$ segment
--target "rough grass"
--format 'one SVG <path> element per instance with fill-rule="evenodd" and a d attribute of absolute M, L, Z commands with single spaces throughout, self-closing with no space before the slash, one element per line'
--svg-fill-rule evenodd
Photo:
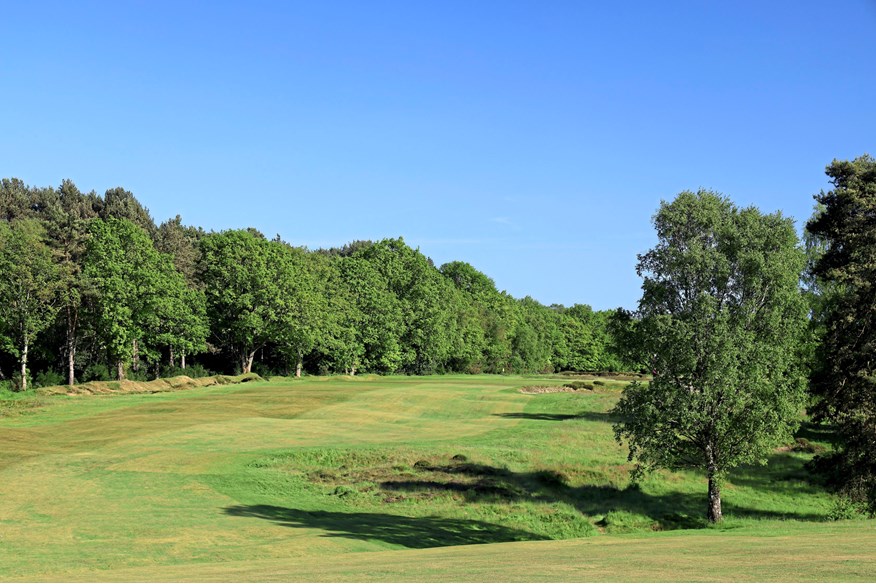
<path fill-rule="evenodd" d="M 833 501 L 819 486 L 809 482 L 803 465 L 813 454 L 797 442 L 773 453 L 767 466 L 738 469 L 724 490 L 726 521 L 719 529 L 704 525 L 705 484 L 701 475 L 663 472 L 636 486 L 630 485 L 625 450 L 614 442 L 608 412 L 619 396 L 616 390 L 524 395 L 521 386 L 556 384 L 556 378 L 449 376 L 445 377 L 314 378 L 195 388 L 177 392 L 43 397 L 45 404 L 29 415 L 0 420 L 0 480 L 6 487 L 0 502 L 0 578 L 7 580 L 297 580 L 486 581 L 557 580 L 873 580 L 876 575 L 872 521 L 827 522 Z M 806 425 L 800 435 L 808 445 L 827 445 L 822 429 Z"/>
<path fill-rule="evenodd" d="M 168 378 L 163 378 L 144 382 L 127 380 L 115 381 L 94 381 L 73 385 L 50 386 L 34 390 L 37 395 L 86 395 L 156 393 L 222 385 L 244 383 L 263 380 L 260 376 L 254 373 L 244 374 L 245 375 L 231 376 L 220 375 L 198 378 L 193 378 L 184 375 Z"/>

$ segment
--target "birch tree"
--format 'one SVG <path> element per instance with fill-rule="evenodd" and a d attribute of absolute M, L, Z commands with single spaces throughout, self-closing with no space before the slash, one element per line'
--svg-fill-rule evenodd
<path fill-rule="evenodd" d="M 623 420 L 614 426 L 617 439 L 628 443 L 630 460 L 638 463 L 633 477 L 657 468 L 694 469 L 705 473 L 708 483 L 707 519 L 712 523 L 722 520 L 720 485 L 735 465 L 763 462 L 775 446 L 790 441 L 804 403 L 805 385 L 797 353 L 805 326 L 805 302 L 798 284 L 805 261 L 791 220 L 778 213 L 765 215 L 755 208 L 738 209 L 727 198 L 704 190 L 681 193 L 672 203 L 663 202 L 654 218 L 659 243 L 638 259 L 637 271 L 644 279 L 639 307 L 640 329 L 654 376 L 649 385 L 632 384 L 625 392 L 613 412 Z"/>
<path fill-rule="evenodd" d="M 50 249 L 44 242 L 44 230 L 36 220 L 22 219 L 10 223 L 0 222 L 0 323 L 4 348 L 19 360 L 22 391 L 28 387 L 28 359 L 30 351 L 37 337 L 52 324 L 57 314 L 59 302 L 58 268 Z"/>

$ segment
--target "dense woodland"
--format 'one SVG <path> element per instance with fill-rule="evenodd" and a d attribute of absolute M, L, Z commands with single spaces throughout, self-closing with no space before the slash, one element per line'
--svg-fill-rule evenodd
<path fill-rule="evenodd" d="M 588 305 L 545 306 L 531 298 L 516 299 L 498 289 L 490 278 L 461 260 L 436 267 L 430 259 L 400 239 L 353 242 L 341 248 L 311 250 L 263 235 L 254 228 L 215 232 L 183 224 L 179 216 L 157 225 L 146 208 L 125 188 L 83 194 L 70 179 L 55 188 L 32 187 L 15 178 L 0 181 L 0 270 L 7 276 L 0 281 L 0 382 L 14 389 L 80 381 L 154 377 L 183 372 L 256 372 L 278 374 L 485 372 L 491 373 L 616 370 L 639 369 L 639 364 L 624 356 L 622 340 L 632 322 L 623 311 L 593 311 Z"/>

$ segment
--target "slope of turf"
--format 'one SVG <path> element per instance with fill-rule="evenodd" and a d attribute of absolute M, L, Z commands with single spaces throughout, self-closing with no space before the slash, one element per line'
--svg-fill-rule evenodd
<path fill-rule="evenodd" d="M 874 579 L 872 522 L 828 523 L 831 500 L 821 488 L 808 482 L 802 465 L 812 454 L 777 449 L 766 467 L 739 469 L 724 490 L 726 519 L 722 528 L 708 528 L 701 520 L 705 505 L 703 477 L 686 473 L 659 473 L 636 487 L 629 484 L 625 451 L 613 441 L 608 411 L 619 395 L 610 383 L 591 391 L 529 395 L 517 391 L 527 385 L 558 385 L 559 380 L 479 376 L 280 380 L 149 395 L 62 396 L 44 399 L 36 409 L 0 420 L 0 485 L 0 577 L 7 580 L 362 580 L 499 580 Z M 750 550 L 757 550 L 762 561 L 745 560 Z M 726 570 L 708 578 L 709 565 Z M 820 563 L 807 556 L 818 546 Z M 809 439 L 818 441 L 817 429 L 807 429 Z"/>

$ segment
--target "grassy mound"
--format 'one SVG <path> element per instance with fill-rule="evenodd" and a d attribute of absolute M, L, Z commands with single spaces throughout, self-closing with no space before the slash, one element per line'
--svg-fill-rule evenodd
<path fill-rule="evenodd" d="M 145 382 L 128 380 L 116 381 L 95 381 L 74 385 L 65 385 L 53 386 L 37 389 L 36 393 L 42 395 L 78 395 L 159 393 L 219 385 L 225 385 L 264 380 L 253 372 L 245 375 L 231 376 L 219 375 L 200 378 L 193 378 L 183 375 L 170 378 L 163 378 Z"/>

